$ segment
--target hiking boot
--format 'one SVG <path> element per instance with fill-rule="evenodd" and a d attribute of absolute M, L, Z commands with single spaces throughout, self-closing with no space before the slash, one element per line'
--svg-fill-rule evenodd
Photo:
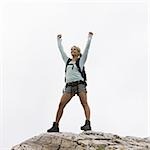
<path fill-rule="evenodd" d="M 59 130 L 58 123 L 54 122 L 53 121 L 53 125 L 49 130 L 48 128 L 47 132 L 59 132 Z"/>
<path fill-rule="evenodd" d="M 81 126 L 81 130 L 87 131 L 92 129 L 91 128 L 90 122 L 91 121 L 87 120 L 86 119 L 85 124 L 84 126 Z"/>

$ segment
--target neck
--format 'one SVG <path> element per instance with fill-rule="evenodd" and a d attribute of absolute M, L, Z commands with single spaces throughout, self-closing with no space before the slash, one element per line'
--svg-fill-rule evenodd
<path fill-rule="evenodd" d="M 73 56 L 72 60 L 75 61 L 79 58 L 77 56 Z"/>

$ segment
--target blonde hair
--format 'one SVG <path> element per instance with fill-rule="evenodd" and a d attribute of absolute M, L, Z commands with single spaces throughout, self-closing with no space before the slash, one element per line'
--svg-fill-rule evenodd
<path fill-rule="evenodd" d="M 74 48 L 79 52 L 79 57 L 81 57 L 82 56 L 80 48 L 76 46 L 71 47 Z"/>
<path fill-rule="evenodd" d="M 72 46 L 75 48 L 76 48 L 79 53 L 81 52 L 80 48 L 76 46 Z"/>

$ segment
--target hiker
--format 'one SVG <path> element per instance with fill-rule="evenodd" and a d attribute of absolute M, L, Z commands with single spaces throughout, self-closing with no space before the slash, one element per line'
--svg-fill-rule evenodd
<path fill-rule="evenodd" d="M 87 94 L 86 85 L 87 87 L 86 79 L 86 75 L 84 67 L 84 65 L 86 61 L 90 45 L 93 34 L 94 33 L 90 32 L 88 34 L 88 38 L 83 54 L 81 54 L 80 49 L 79 47 L 75 46 L 74 45 L 71 49 L 71 52 L 72 58 L 69 58 L 64 51 L 62 44 L 62 36 L 61 34 L 57 35 L 57 39 L 58 47 L 59 49 L 64 62 L 65 62 L 66 66 L 65 71 L 65 80 L 66 84 L 64 89 L 63 94 L 60 101 L 56 116 L 56 119 L 54 123 L 53 121 L 53 125 L 49 130 L 48 128 L 47 132 L 59 132 L 59 122 L 62 116 L 63 112 L 64 109 L 66 105 L 72 98 L 74 96 L 77 94 L 79 97 L 79 98 L 84 110 L 86 119 L 85 118 L 85 123 L 82 127 L 81 125 L 81 130 L 88 131 L 86 130 L 91 130 L 90 115 L 90 109 L 87 100 Z"/>

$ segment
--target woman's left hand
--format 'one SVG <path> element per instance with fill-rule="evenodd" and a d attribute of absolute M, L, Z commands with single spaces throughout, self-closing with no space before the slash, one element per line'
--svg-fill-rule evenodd
<path fill-rule="evenodd" d="M 93 34 L 92 32 L 89 32 L 88 37 L 92 38 Z"/>
<path fill-rule="evenodd" d="M 90 33 L 88 34 L 93 36 L 93 33 L 92 32 L 88 32 Z"/>

